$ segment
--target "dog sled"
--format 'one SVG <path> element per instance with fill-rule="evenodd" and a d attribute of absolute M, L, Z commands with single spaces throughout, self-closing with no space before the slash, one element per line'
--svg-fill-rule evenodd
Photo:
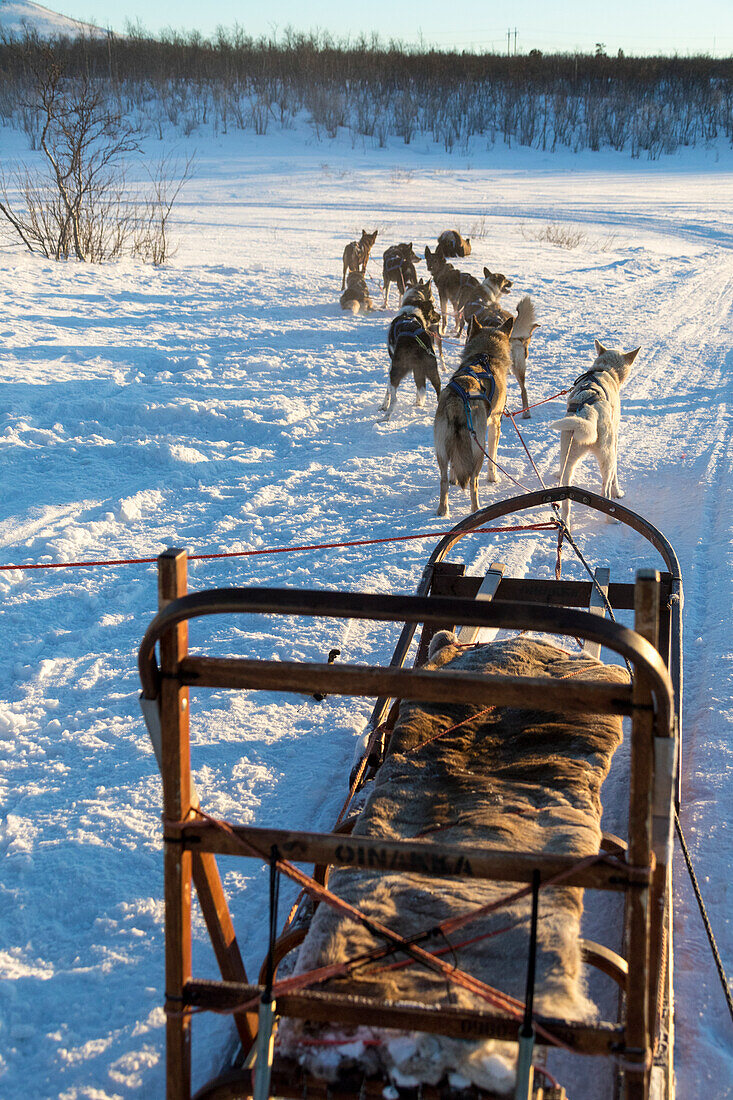
<path fill-rule="evenodd" d="M 187 593 L 186 551 L 170 550 L 159 557 L 159 610 L 140 645 L 141 702 L 163 780 L 167 1098 L 191 1100 L 191 1037 L 195 1015 L 208 1010 L 232 1016 L 240 1049 L 226 1070 L 195 1093 L 198 1100 L 232 1100 L 237 1097 L 424 1098 L 511 1096 L 537 1100 L 673 1100 L 672 833 L 679 778 L 682 583 L 676 553 L 656 527 L 616 502 L 567 485 L 501 501 L 467 517 L 438 542 L 413 596 L 264 588 L 237 588 Z M 200 803 L 190 772 L 189 688 L 244 689 L 377 698 L 342 813 L 330 834 L 244 825 L 212 817 Z M 633 583 L 613 582 L 602 569 L 587 581 L 511 578 L 497 562 L 482 577 L 469 575 L 451 551 L 498 519 L 567 500 L 617 519 L 637 531 L 661 556 L 663 569 L 641 569 Z M 190 654 L 187 623 L 202 616 L 262 614 L 360 619 L 404 624 L 389 667 L 268 661 Z M 252 913 L 269 928 L 269 948 L 257 981 L 247 976 L 216 862 L 222 854 L 260 861 L 270 869 L 270 914 Z M 627 719 L 624 835 L 601 832 L 598 792 L 623 719 Z M 192 887 L 197 895 L 221 975 L 216 981 L 193 976 L 191 947 Z M 443 816 L 431 826 L 410 816 L 421 798 L 396 796 L 395 778 L 419 773 L 428 807 L 441 803 Z M 528 756 L 506 753 L 502 723 L 526 715 L 533 732 Z M 295 881 L 302 891 L 284 926 L 277 923 L 277 888 L 283 876 Z M 573 1000 L 578 980 L 584 989 L 602 988 L 603 1013 L 584 1013 Z M 570 763 L 537 753 L 556 737 L 572 747 Z M 581 893 L 596 900 L 594 940 L 581 922 Z M 520 631 L 503 642 L 483 643 L 479 631 Z M 606 617 L 608 608 L 633 615 L 633 630 Z M 629 670 L 599 662 L 601 647 L 625 661 Z M 519 843 L 505 843 L 508 820 L 520 820 Z M 567 647 L 526 638 L 528 633 L 567 640 Z M 556 787 L 557 776 L 568 776 L 570 794 Z M 410 751 L 431 755 L 418 769 Z M 528 730 L 512 728 L 515 746 Z M 500 989 L 493 965 L 510 985 Z"/>

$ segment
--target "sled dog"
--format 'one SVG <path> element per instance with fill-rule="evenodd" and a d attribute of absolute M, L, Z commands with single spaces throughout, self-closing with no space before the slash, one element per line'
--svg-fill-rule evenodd
<path fill-rule="evenodd" d="M 359 271 L 364 275 L 370 254 L 378 234 L 378 229 L 372 233 L 362 230 L 360 241 L 351 241 L 345 248 L 343 254 L 343 273 L 341 290 L 345 289 L 347 273 L 351 271 Z"/>
<path fill-rule="evenodd" d="M 620 390 L 626 381 L 640 348 L 627 352 L 606 348 L 596 339 L 595 346 L 597 357 L 591 368 L 576 380 L 568 396 L 567 415 L 549 426 L 561 432 L 559 483 L 570 485 L 575 467 L 591 452 L 598 460 L 602 481 L 603 496 L 620 498 L 624 495 L 618 484 L 617 457 L 618 435 L 620 416 Z M 571 503 L 566 500 L 562 506 L 563 520 L 568 521 Z"/>
<path fill-rule="evenodd" d="M 458 314 L 456 333 L 460 333 L 472 314 L 478 312 L 481 302 L 486 306 L 495 306 L 500 309 L 500 302 L 501 296 L 508 293 L 514 283 L 503 274 L 490 272 L 488 268 L 484 267 L 484 277 L 482 283 L 470 277 L 471 281 L 465 280 L 459 291 L 457 304 Z"/>
<path fill-rule="evenodd" d="M 490 484 L 497 481 L 495 463 L 498 447 L 501 419 L 506 399 L 507 375 L 511 365 L 510 337 L 513 321 L 511 317 L 498 328 L 484 328 L 474 317 L 469 324 L 468 339 L 461 358 L 461 364 L 440 396 L 434 423 L 434 441 L 440 476 L 440 497 L 437 516 L 449 516 L 448 496 L 449 470 L 461 488 L 470 487 L 472 512 L 479 508 L 478 479 L 484 460 L 483 441 L 488 437 L 486 452 L 490 459 L 488 477 Z"/>
<path fill-rule="evenodd" d="M 432 310 L 431 315 L 433 319 L 429 325 L 428 329 L 437 347 L 438 354 L 442 364 L 446 365 L 443 354 L 443 345 L 441 332 L 440 317 L 436 310 L 432 287 L 432 280 L 424 281 L 420 278 L 415 286 L 407 289 L 402 297 L 401 306 L 416 305 L 427 302 Z"/>
<path fill-rule="evenodd" d="M 389 420 L 396 402 L 397 387 L 409 373 L 413 373 L 417 390 L 416 407 L 423 407 L 426 399 L 426 380 L 430 381 L 438 397 L 441 391 L 441 386 L 431 327 L 439 322 L 439 315 L 430 297 L 416 297 L 416 288 L 411 288 L 405 293 L 399 310 L 390 326 L 388 336 L 388 348 L 390 360 L 389 385 L 381 409 L 385 412 L 384 421 Z"/>
<path fill-rule="evenodd" d="M 383 308 L 387 306 L 390 284 L 394 282 L 401 297 L 407 288 L 413 286 L 417 283 L 417 274 L 414 264 L 420 261 L 420 257 L 414 253 L 412 242 L 390 246 L 383 254 L 383 279 L 384 293 Z"/>
<path fill-rule="evenodd" d="M 370 297 L 366 281 L 360 270 L 347 273 L 346 288 L 340 298 L 341 309 L 349 310 L 353 313 L 367 312 L 375 308 Z"/>
<path fill-rule="evenodd" d="M 534 306 L 529 296 L 525 296 L 518 303 L 511 336 L 512 372 L 519 383 L 523 410 L 522 417 L 526 419 L 530 418 L 529 401 L 526 386 L 526 373 L 531 336 L 539 326 L 536 320 Z M 500 306 L 497 301 L 487 302 L 480 298 L 475 297 L 464 307 L 463 316 L 467 323 L 474 316 L 483 327 L 499 327 L 513 314 Z"/>
<path fill-rule="evenodd" d="M 464 239 L 458 231 L 448 230 L 441 233 L 438 238 L 438 246 L 446 258 L 461 257 L 466 257 L 470 255 L 472 250 L 469 238 Z"/>
<path fill-rule="evenodd" d="M 473 275 L 459 270 L 447 262 L 440 246 L 433 253 L 427 245 L 425 251 L 426 264 L 438 290 L 440 302 L 442 330 L 446 329 L 448 305 L 452 307 L 454 314 L 454 323 L 458 332 L 459 316 L 459 303 L 461 295 L 465 293 L 471 293 L 480 286 L 479 281 Z"/>

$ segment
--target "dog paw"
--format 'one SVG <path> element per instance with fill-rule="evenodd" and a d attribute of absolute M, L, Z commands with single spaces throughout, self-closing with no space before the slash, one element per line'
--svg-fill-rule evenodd
<path fill-rule="evenodd" d="M 448 517 L 450 513 L 447 506 L 443 508 L 439 507 L 435 514 L 438 517 Z"/>
<path fill-rule="evenodd" d="M 527 410 L 522 414 L 522 419 L 526 420 L 531 419 L 531 414 L 529 410 Z"/>
<path fill-rule="evenodd" d="M 618 487 L 616 491 L 613 495 L 614 497 L 618 499 L 622 498 L 626 495 L 624 491 L 619 488 Z"/>

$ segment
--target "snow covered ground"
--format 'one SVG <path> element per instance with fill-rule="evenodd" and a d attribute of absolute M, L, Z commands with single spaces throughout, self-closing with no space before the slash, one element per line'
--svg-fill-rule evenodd
<path fill-rule="evenodd" d="M 625 349 L 643 345 L 624 395 L 620 467 L 627 503 L 663 529 L 681 557 L 686 587 L 684 821 L 728 972 L 733 971 L 731 780 L 731 464 L 733 197 L 730 150 L 698 150 L 650 165 L 610 154 L 546 156 L 529 150 L 476 150 L 469 161 L 420 145 L 365 152 L 340 141 L 319 145 L 302 129 L 260 138 L 240 135 L 199 145 L 196 173 L 178 208 L 179 254 L 162 270 L 127 261 L 93 268 L 32 258 L 9 241 L 0 249 L 2 408 L 1 564 L 149 556 L 172 544 L 202 553 L 439 531 L 431 397 L 420 411 L 406 382 L 389 425 L 377 423 L 385 384 L 387 313 L 344 315 L 338 305 L 342 247 L 364 228 L 380 230 L 375 255 L 397 240 L 412 240 L 420 251 L 447 227 L 473 236 L 474 254 L 460 265 L 479 274 L 484 264 L 515 279 L 516 297 L 531 293 L 542 325 L 534 337 L 527 385 L 534 401 L 565 387 L 592 362 L 594 336 Z M 5 658 L 0 669 L 0 851 L 0 1094 L 5 1100 L 158 1097 L 163 1094 L 163 918 L 159 779 L 137 704 L 136 650 L 157 601 L 154 566 L 0 572 L 0 622 Z M 221 693 L 192 698 L 195 781 L 208 810 L 250 822 L 330 827 L 340 806 L 355 738 L 370 708 L 355 702 Z M 677 867 L 676 959 L 678 1096 L 733 1097 L 730 1021 L 681 861 Z M 434 541 L 191 564 L 190 585 L 275 584 L 411 592 Z M 320 658 L 337 645 L 346 660 L 385 661 L 395 630 L 341 623 L 287 625 L 263 622 L 194 626 L 191 645 L 216 643 L 219 652 Z M 608 564 L 617 581 L 656 561 L 650 549 L 628 531 L 577 515 L 577 535 L 594 564 Z M 552 543 L 539 534 L 472 543 L 466 551 L 470 572 L 504 559 L 510 575 L 552 575 Z M 537 409 L 525 432 L 545 478 L 555 477 L 559 438 L 546 427 L 564 408 L 555 402 Z M 236 921 L 253 899 L 265 904 L 267 875 L 246 862 L 222 866 Z M 197 1081 L 214 1068 L 229 1024 L 195 1020 Z M 579 247 L 568 251 L 536 238 L 551 221 L 585 233 Z M 513 475 L 532 483 L 522 452 L 508 429 L 499 456 Z M 263 938 L 244 923 L 239 933 L 250 974 L 260 963 Z M 200 920 L 195 928 L 195 971 L 215 975 Z M 483 504 L 514 491 L 505 481 L 481 488 Z M 452 489 L 452 523 L 465 515 L 468 499 Z M 581 476 L 597 489 L 598 472 L 589 464 Z M 448 367 L 457 362 L 458 345 L 448 343 Z M 18 135 L 4 132 L 0 143 L 17 147 Z"/>

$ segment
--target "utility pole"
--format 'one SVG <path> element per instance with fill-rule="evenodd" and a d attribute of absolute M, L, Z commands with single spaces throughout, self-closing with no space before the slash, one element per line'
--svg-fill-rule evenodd
<path fill-rule="evenodd" d="M 514 31 L 514 54 L 516 57 L 517 53 L 517 29 L 515 26 Z"/>
<path fill-rule="evenodd" d="M 510 27 L 507 31 L 507 56 L 510 56 L 510 43 L 511 31 Z"/>

